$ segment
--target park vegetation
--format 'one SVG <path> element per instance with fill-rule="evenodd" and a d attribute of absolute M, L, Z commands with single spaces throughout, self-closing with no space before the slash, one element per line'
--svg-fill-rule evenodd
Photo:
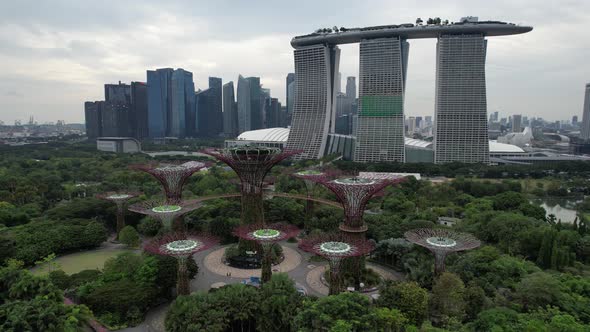
<path fill-rule="evenodd" d="M 179 297 L 173 302 L 166 318 L 166 328 L 170 331 L 578 331 L 588 331 L 590 320 L 590 199 L 584 196 L 590 194 L 590 163 L 564 163 L 557 168 L 549 165 L 513 166 L 402 164 L 357 164 L 337 160 L 332 164 L 346 171 L 406 171 L 450 179 L 436 184 L 426 180 L 410 180 L 371 201 L 368 207 L 379 213 L 364 216 L 369 228 L 367 236 L 376 242 L 376 250 L 369 259 L 404 274 L 406 280 L 382 282 L 377 301 L 363 295 L 349 293 L 319 298 L 300 295 L 287 275 L 277 274 L 259 289 L 244 285 L 230 285 L 208 292 Z M 160 186 L 147 175 L 129 170 L 127 165 L 147 161 L 149 157 L 142 155 L 118 155 L 96 152 L 92 145 L 53 142 L 42 146 L 0 147 L 0 321 L 0 330 L 75 331 L 93 316 L 108 327 L 119 328 L 139 324 L 149 309 L 171 300 L 176 279 L 176 263 L 174 259 L 130 252 L 108 260 L 102 270 L 86 270 L 70 275 L 56 268 L 45 275 L 34 276 L 26 269 L 49 257 L 97 248 L 115 234 L 115 206 L 94 198 L 97 193 L 113 190 L 135 190 L 144 194 L 136 200 L 161 197 Z M 440 217 L 455 218 L 454 230 L 475 234 L 484 244 L 480 249 L 448 256 L 446 273 L 433 278 L 433 258 L 429 252 L 404 240 L 403 235 L 407 230 L 423 227 L 445 227 L 438 223 Z M 266 221 L 271 222 L 289 222 L 314 233 L 335 230 L 343 218 L 341 210 L 316 204 L 311 218 L 307 219 L 304 201 L 276 197 L 264 201 Z M 214 199 L 185 217 L 188 229 L 211 232 L 227 244 L 236 242 L 231 230 L 240 223 L 240 199 Z M 187 198 L 238 192 L 235 173 L 218 165 L 191 177 L 182 195 Z M 133 248 L 143 239 L 161 233 L 161 225 L 157 220 L 128 213 L 126 219 L 128 226 L 121 241 Z M 578 217 L 572 224 L 549 214 L 530 199 L 573 196 L 582 202 L 577 205 Z M 277 191 L 305 195 L 305 185 L 287 175 L 312 163 L 304 160 L 293 166 L 283 163 L 272 170 Z M 334 195 L 318 186 L 313 196 L 336 200 Z M 82 305 L 63 305 L 64 295 Z M 191 278 L 199 269 L 190 259 Z"/>

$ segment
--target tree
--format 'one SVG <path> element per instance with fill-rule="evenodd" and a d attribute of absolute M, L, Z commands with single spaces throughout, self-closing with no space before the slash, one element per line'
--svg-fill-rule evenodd
<path fill-rule="evenodd" d="M 140 244 L 140 239 L 139 235 L 133 226 L 127 225 L 120 231 L 119 236 L 119 241 L 129 247 L 136 247 Z"/>
<path fill-rule="evenodd" d="M 369 316 L 370 301 L 367 297 L 356 293 L 342 293 L 321 298 L 319 300 L 305 299 L 303 303 L 303 308 L 294 319 L 295 330 L 303 332 L 310 332 L 324 329 L 328 330 L 336 326 L 341 329 L 345 326 L 351 326 L 353 331 L 358 331 L 369 328 L 370 321 Z M 347 324 L 340 323 L 336 324 L 339 320 Z"/>
<path fill-rule="evenodd" d="M 381 307 L 377 307 L 372 309 L 370 313 L 371 326 L 370 330 L 373 331 L 399 332 L 403 332 L 409 320 L 398 310 Z"/>
<path fill-rule="evenodd" d="M 377 302 L 378 306 L 394 309 L 401 311 L 411 324 L 419 325 L 424 321 L 427 316 L 428 308 L 428 292 L 424 289 L 414 282 L 400 282 L 398 283 L 388 282 L 380 289 L 380 296 Z"/>
<path fill-rule="evenodd" d="M 432 289 L 432 294 L 430 302 L 431 308 L 431 317 L 433 317 L 433 321 L 443 326 L 448 325 L 449 321 L 453 319 L 457 321 L 462 321 L 465 315 L 465 302 L 464 298 L 465 294 L 465 288 L 461 279 L 453 273 L 445 272 L 438 277 Z"/>
<path fill-rule="evenodd" d="M 551 275 L 544 272 L 536 272 L 525 277 L 515 286 L 515 296 L 523 307 L 524 310 L 542 308 L 548 305 L 557 305 L 559 300 L 562 296 L 561 287 L 560 282 Z"/>
<path fill-rule="evenodd" d="M 145 236 L 154 236 L 158 233 L 162 226 L 161 222 L 158 220 L 151 217 L 144 217 L 138 226 L 138 231 Z"/>
<path fill-rule="evenodd" d="M 296 290 L 294 282 L 284 273 L 274 273 L 270 281 L 265 283 L 262 287 L 261 292 L 260 312 L 258 316 L 257 325 L 257 329 L 264 332 L 283 331 L 287 332 L 292 330 L 291 328 L 292 322 L 302 304 L 302 297 Z"/>
<path fill-rule="evenodd" d="M 230 326 L 241 331 L 246 330 L 251 331 L 256 327 L 256 319 L 260 304 L 260 296 L 257 289 L 252 286 L 241 284 L 230 284 L 219 289 L 211 294 L 211 299 L 217 309 L 225 312 L 230 319 Z"/>
<path fill-rule="evenodd" d="M 229 326 L 229 322 L 230 318 L 227 312 L 216 307 L 215 303 L 211 301 L 211 296 L 203 293 L 196 293 L 189 296 L 181 296 L 177 297 L 170 307 L 166 315 L 165 322 L 166 331 L 173 332 L 198 332 L 202 331 L 215 332 L 224 332 Z"/>

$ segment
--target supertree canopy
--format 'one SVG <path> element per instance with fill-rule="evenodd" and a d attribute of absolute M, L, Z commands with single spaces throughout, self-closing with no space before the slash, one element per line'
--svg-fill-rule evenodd
<path fill-rule="evenodd" d="M 203 153 L 207 154 L 225 163 L 235 171 L 240 179 L 241 183 L 242 215 L 242 224 L 262 223 L 264 221 L 263 206 L 263 191 L 264 179 L 273 166 L 291 156 L 302 151 L 282 151 L 276 148 L 257 146 L 239 146 L 237 147 L 216 150 L 212 149 L 204 150 Z"/>
<path fill-rule="evenodd" d="M 121 229 L 125 227 L 124 213 L 125 211 L 125 204 L 131 199 L 138 196 L 140 193 L 132 192 L 107 192 L 96 195 L 97 198 L 109 201 L 115 203 L 117 207 L 116 220 L 116 226 L 117 238 Z"/>
<path fill-rule="evenodd" d="M 449 253 L 470 250 L 478 247 L 482 244 L 477 238 L 470 234 L 457 232 L 447 229 L 443 229 L 421 228 L 407 231 L 404 235 L 407 240 L 413 243 L 426 248 L 434 254 L 435 260 L 435 275 L 440 275 L 445 269 L 445 258 Z"/>
<path fill-rule="evenodd" d="M 133 212 L 153 217 L 161 221 L 166 230 L 171 230 L 173 221 L 183 215 L 201 207 L 201 203 L 197 202 L 195 203 L 179 202 L 175 204 L 169 204 L 164 201 L 156 201 L 146 201 L 137 203 L 129 206 L 128 209 Z"/>
<path fill-rule="evenodd" d="M 261 280 L 263 283 L 269 281 L 272 273 L 271 270 L 271 251 L 273 244 L 294 237 L 299 233 L 299 229 L 293 225 L 280 223 L 270 224 L 271 225 L 259 224 L 248 224 L 239 226 L 234 229 L 233 234 L 241 239 L 253 241 L 261 245 L 262 251 L 262 267 Z"/>
<path fill-rule="evenodd" d="M 155 177 L 161 184 L 165 193 L 167 204 L 174 204 L 181 201 L 182 191 L 185 184 L 189 177 L 193 174 L 206 166 L 203 162 L 190 161 L 182 163 L 174 162 L 156 162 L 145 164 L 131 165 L 130 168 L 148 173 Z"/>
<path fill-rule="evenodd" d="M 330 284 L 329 295 L 337 294 L 341 291 L 340 268 L 342 260 L 346 258 L 365 256 L 374 250 L 374 244 L 367 240 L 361 238 L 348 236 L 342 233 L 334 233 L 330 234 L 326 233 L 321 235 L 310 236 L 300 241 L 299 246 L 302 250 L 324 257 L 329 261 L 330 269 Z"/>
<path fill-rule="evenodd" d="M 158 255 L 169 256 L 177 258 L 178 262 L 177 281 L 177 295 L 189 295 L 190 291 L 189 276 L 187 266 L 187 259 L 195 253 L 205 250 L 217 244 L 218 240 L 214 237 L 207 235 L 198 235 L 180 232 L 168 233 L 162 236 L 153 239 L 147 242 L 144 246 L 145 251 Z"/>

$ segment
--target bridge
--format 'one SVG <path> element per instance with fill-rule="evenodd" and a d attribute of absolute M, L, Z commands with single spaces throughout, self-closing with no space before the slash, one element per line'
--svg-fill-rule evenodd
<path fill-rule="evenodd" d="M 306 195 L 275 192 L 270 193 L 265 193 L 265 196 L 278 197 L 290 198 L 294 199 L 305 200 L 316 202 L 340 209 L 343 209 L 343 205 L 338 202 L 326 199 L 311 197 Z M 207 201 L 211 200 L 227 198 L 237 198 L 241 197 L 241 193 L 227 193 L 229 194 L 224 194 L 204 196 L 194 199 L 187 200 L 186 202 L 188 205 L 192 205 L 201 204 Z"/>

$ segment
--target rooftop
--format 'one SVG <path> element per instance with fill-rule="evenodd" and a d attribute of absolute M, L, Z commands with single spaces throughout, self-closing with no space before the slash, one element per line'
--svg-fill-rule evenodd
<path fill-rule="evenodd" d="M 399 37 L 403 39 L 436 38 L 442 35 L 451 34 L 459 35 L 468 34 L 482 34 L 485 36 L 497 36 L 519 34 L 528 32 L 534 29 L 530 26 L 522 26 L 511 23 L 496 21 L 485 21 L 473 22 L 467 21 L 448 24 L 439 24 L 415 25 L 411 23 L 407 23 L 398 25 L 389 25 L 347 29 L 341 28 L 334 32 L 330 29 L 324 33 L 323 29 L 308 35 L 297 36 L 292 39 L 291 44 L 294 48 L 319 44 L 328 44 L 332 45 L 352 43 L 357 43 L 364 39 L 373 39 L 380 38 Z"/>

